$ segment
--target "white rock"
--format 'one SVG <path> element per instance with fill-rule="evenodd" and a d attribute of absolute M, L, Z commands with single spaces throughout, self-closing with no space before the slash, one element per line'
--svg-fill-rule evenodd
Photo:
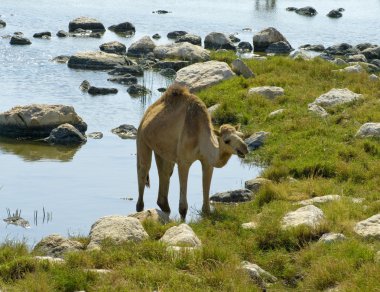
<path fill-rule="evenodd" d="M 111 216 L 106 216 L 99 219 L 92 225 L 90 233 L 90 242 L 87 249 L 99 249 L 102 241 L 107 238 L 111 239 L 117 243 L 121 243 L 127 241 L 139 242 L 149 237 L 138 219 L 126 216 L 116 215 Z"/>
<path fill-rule="evenodd" d="M 362 125 L 356 134 L 356 137 L 363 138 L 371 137 L 375 137 L 379 138 L 380 136 L 380 123 L 367 123 Z"/>
<path fill-rule="evenodd" d="M 314 101 L 315 104 L 322 106 L 333 106 L 341 104 L 349 103 L 357 100 L 361 98 L 362 96 L 361 94 L 357 94 L 353 92 L 346 88 L 344 89 L 334 89 L 336 88 L 332 89 L 328 92 L 324 94 L 323 94 Z"/>
<path fill-rule="evenodd" d="M 275 111 L 274 111 L 270 113 L 269 113 L 268 117 L 273 117 L 281 114 L 284 113 L 285 110 L 283 109 L 279 109 Z"/>
<path fill-rule="evenodd" d="M 312 112 L 322 117 L 327 117 L 328 115 L 327 111 L 322 107 L 314 103 L 310 103 L 308 106 L 308 111 Z"/>
<path fill-rule="evenodd" d="M 340 58 L 337 58 L 333 60 L 332 63 L 333 63 L 339 66 L 347 65 L 347 62 Z"/>
<path fill-rule="evenodd" d="M 319 240 L 319 242 L 328 243 L 336 242 L 337 241 L 341 241 L 346 239 L 346 236 L 340 233 L 325 233 L 327 234 L 323 234 L 322 236 Z"/>
<path fill-rule="evenodd" d="M 250 88 L 248 94 L 258 94 L 266 97 L 270 99 L 274 99 L 275 97 L 284 95 L 284 89 L 280 87 L 270 86 L 263 86 L 259 87 Z"/>
<path fill-rule="evenodd" d="M 54 263 L 61 264 L 65 263 L 65 260 L 61 258 L 59 258 L 48 256 L 35 256 L 34 259 L 36 259 L 38 261 L 47 261 L 51 263 Z"/>
<path fill-rule="evenodd" d="M 295 51 L 291 53 L 290 53 L 289 57 L 293 59 L 302 59 L 307 61 L 313 59 L 313 57 L 305 52 L 304 50 L 298 50 L 300 51 Z"/>
<path fill-rule="evenodd" d="M 314 197 L 315 198 L 304 200 L 297 203 L 300 205 L 305 205 L 303 206 L 311 205 L 315 203 L 325 203 L 331 201 L 340 200 L 341 198 L 341 196 L 339 195 L 324 195 L 326 196 Z"/>
<path fill-rule="evenodd" d="M 252 222 L 244 223 L 240 226 L 244 229 L 251 230 L 258 228 L 257 227 L 257 223 L 253 221 Z"/>
<path fill-rule="evenodd" d="M 220 104 L 218 103 L 208 108 L 208 111 L 210 115 L 214 115 L 213 114 L 220 106 Z"/>
<path fill-rule="evenodd" d="M 342 69 L 337 70 L 333 70 L 333 71 L 338 72 L 355 73 L 360 73 L 364 71 L 364 70 L 361 65 L 357 64 L 355 65 L 349 66 Z"/>
<path fill-rule="evenodd" d="M 244 260 L 241 264 L 241 268 L 247 272 L 251 278 L 252 280 L 261 285 L 266 283 L 267 282 L 273 283 L 277 281 L 277 278 L 269 273 L 256 264 L 245 261 Z"/>
<path fill-rule="evenodd" d="M 324 215 L 322 210 L 312 205 L 307 205 L 309 206 L 302 207 L 298 209 L 295 211 L 287 213 L 282 220 L 282 224 L 283 228 L 294 227 L 302 225 L 310 226 L 311 227 L 315 227 L 320 224 L 323 219 L 324 219 Z"/>
<path fill-rule="evenodd" d="M 161 223 L 165 224 L 169 222 L 170 221 L 169 216 L 168 214 L 160 210 L 156 209 L 148 209 L 146 210 L 128 215 L 128 217 L 132 217 L 136 218 L 141 222 L 145 221 L 146 220 L 150 220 Z"/>
<path fill-rule="evenodd" d="M 106 269 L 84 269 L 84 271 L 89 272 L 90 272 L 98 274 L 108 274 L 112 272 L 112 270 Z"/>
<path fill-rule="evenodd" d="M 197 247 L 201 246 L 201 242 L 189 225 L 183 223 L 178 226 L 175 226 L 168 229 L 160 240 L 170 246 L 191 247 Z"/>
<path fill-rule="evenodd" d="M 370 80 L 373 81 L 378 81 L 380 79 L 377 75 L 373 74 L 372 73 L 369 77 Z"/>
<path fill-rule="evenodd" d="M 175 82 L 188 87 L 192 92 L 200 90 L 228 79 L 235 75 L 232 71 L 228 64 L 224 62 L 214 61 L 210 61 L 203 63 L 198 63 L 185 67 L 178 71 L 176 77 Z"/>
<path fill-rule="evenodd" d="M 179 43 L 173 43 L 175 44 L 156 46 L 153 51 L 156 58 L 163 59 L 167 58 L 170 59 L 179 59 L 192 62 L 202 62 L 210 60 L 210 52 L 197 45 L 194 45 L 187 42 L 183 42 Z"/>
<path fill-rule="evenodd" d="M 373 237 L 380 238 L 380 214 L 377 214 L 367 219 L 357 223 L 355 227 L 354 226 L 354 231 L 358 234 L 364 237 Z"/>

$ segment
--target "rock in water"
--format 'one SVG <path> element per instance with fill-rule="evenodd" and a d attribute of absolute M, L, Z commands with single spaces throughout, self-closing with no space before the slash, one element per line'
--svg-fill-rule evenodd
<path fill-rule="evenodd" d="M 45 141 L 51 144 L 58 145 L 72 145 L 85 143 L 87 140 L 85 136 L 81 133 L 73 126 L 71 124 L 65 123 L 67 124 L 63 124 L 56 128 L 52 130 L 48 138 L 45 139 Z"/>
<path fill-rule="evenodd" d="M 128 49 L 127 54 L 128 56 L 137 57 L 141 57 L 146 55 L 149 53 L 153 52 L 153 51 L 156 46 L 155 44 L 149 36 L 145 36 L 139 40 L 131 45 Z"/>
<path fill-rule="evenodd" d="M 105 43 L 99 46 L 100 50 L 104 52 L 109 53 L 121 55 L 125 55 L 126 53 L 126 46 L 123 44 L 119 42 L 116 41 Z"/>
<path fill-rule="evenodd" d="M 109 70 L 121 65 L 129 65 L 129 60 L 124 56 L 102 52 L 80 52 L 70 57 L 68 63 L 68 67 L 73 69 L 96 70 Z"/>
<path fill-rule="evenodd" d="M 215 194 L 210 197 L 210 201 L 216 202 L 229 203 L 234 203 L 251 201 L 253 197 L 253 193 L 249 190 L 245 189 L 238 189 L 240 190 L 236 190 L 218 193 Z"/>
<path fill-rule="evenodd" d="M 254 51 L 257 52 L 265 52 L 266 49 L 272 44 L 280 42 L 284 42 L 288 44 L 291 47 L 289 43 L 286 39 L 279 31 L 272 27 L 270 27 L 261 31 L 255 35 L 254 35 L 253 39 Z"/>
<path fill-rule="evenodd" d="M 105 28 L 103 24 L 101 22 L 94 18 L 84 17 L 80 17 L 73 20 L 69 23 L 69 32 L 73 32 L 78 29 L 89 30 L 93 31 L 94 32 L 105 32 Z"/>
<path fill-rule="evenodd" d="M 132 35 L 134 34 L 136 30 L 134 25 L 132 23 L 128 22 L 124 22 L 117 25 L 113 25 L 107 28 L 110 30 L 118 34 L 121 34 L 127 36 Z"/>
<path fill-rule="evenodd" d="M 204 44 L 205 48 L 208 49 L 214 50 L 223 49 L 229 50 L 236 51 L 236 47 L 235 46 L 232 42 L 225 34 L 216 32 L 212 32 L 205 37 Z"/>
<path fill-rule="evenodd" d="M 28 39 L 24 37 L 16 35 L 15 35 L 11 37 L 10 44 L 13 45 L 30 45 L 31 43 L 32 42 Z"/>
<path fill-rule="evenodd" d="M 88 93 L 91 95 L 101 95 L 116 94 L 118 93 L 118 89 L 116 88 L 104 88 L 100 87 L 90 86 L 89 90 L 88 88 Z"/>
<path fill-rule="evenodd" d="M 123 124 L 118 127 L 111 130 L 111 132 L 119 136 L 120 138 L 125 139 L 135 139 L 137 135 L 137 130 L 133 125 Z"/>
<path fill-rule="evenodd" d="M 186 43 L 175 43 L 173 44 L 156 46 L 153 52 L 156 58 L 161 59 L 178 59 L 180 60 L 189 61 L 193 63 L 198 62 L 202 62 L 210 60 L 210 52 L 202 47 L 185 42 Z"/>

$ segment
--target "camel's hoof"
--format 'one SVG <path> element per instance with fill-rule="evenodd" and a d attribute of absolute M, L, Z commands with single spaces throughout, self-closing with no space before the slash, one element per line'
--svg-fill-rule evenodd
<path fill-rule="evenodd" d="M 157 204 L 163 212 L 170 214 L 171 210 L 168 204 L 169 203 L 165 203 L 163 204 L 157 201 Z"/>
<path fill-rule="evenodd" d="M 144 203 L 142 202 L 137 202 L 136 207 L 136 211 L 139 212 L 143 211 L 144 209 Z"/>

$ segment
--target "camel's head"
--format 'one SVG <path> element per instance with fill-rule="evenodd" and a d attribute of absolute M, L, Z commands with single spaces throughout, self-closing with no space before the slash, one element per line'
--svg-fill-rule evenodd
<path fill-rule="evenodd" d="M 248 152 L 248 148 L 243 139 L 244 134 L 240 130 L 240 125 L 234 126 L 227 124 L 225 124 L 220 127 L 219 131 L 215 129 L 214 133 L 218 136 L 219 143 L 223 146 L 224 150 L 231 154 L 236 154 L 241 158 L 245 158 L 245 156 Z"/>

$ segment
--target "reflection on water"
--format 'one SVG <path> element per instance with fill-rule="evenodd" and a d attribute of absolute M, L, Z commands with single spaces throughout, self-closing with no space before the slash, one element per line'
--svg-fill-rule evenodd
<path fill-rule="evenodd" d="M 81 145 L 77 146 L 55 146 L 47 144 L 43 142 L 25 141 L 14 140 L 8 139 L 0 138 L 0 153 L 14 154 L 20 157 L 25 161 L 32 161 L 47 160 L 54 161 L 67 162 L 72 160 L 74 156 L 81 147 Z"/>
<path fill-rule="evenodd" d="M 272 10 L 276 8 L 276 0 L 256 0 L 255 3 L 255 10 L 258 11 L 264 11 L 262 10 L 268 11 Z"/>

